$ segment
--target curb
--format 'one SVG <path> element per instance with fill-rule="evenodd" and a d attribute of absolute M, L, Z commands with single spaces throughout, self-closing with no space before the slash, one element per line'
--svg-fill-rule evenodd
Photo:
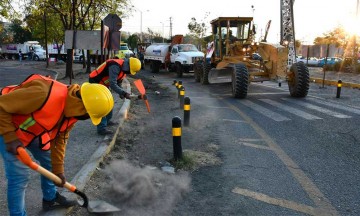
<path fill-rule="evenodd" d="M 324 83 L 325 85 L 336 86 L 337 86 L 338 82 L 338 80 L 324 80 L 321 78 L 310 77 L 310 80 L 315 83 L 321 84 Z M 342 87 L 347 87 L 360 89 L 360 84 L 347 82 L 342 82 Z"/>
<path fill-rule="evenodd" d="M 119 119 L 119 124 L 116 131 L 112 137 L 105 136 L 103 140 L 97 149 L 92 155 L 86 164 L 84 165 L 70 182 L 71 184 L 75 185 L 77 189 L 81 191 L 85 188 L 86 184 L 90 179 L 98 167 L 100 163 L 104 160 L 105 156 L 112 150 L 115 144 L 117 135 L 118 135 L 122 126 L 127 118 L 129 107 L 130 109 L 131 100 L 125 99 L 125 100 L 119 111 L 117 115 Z M 64 216 L 72 211 L 73 207 L 71 207 L 66 209 L 64 208 L 52 210 L 45 213 L 44 216 Z M 66 190 L 61 193 L 66 197 L 73 199 L 78 199 L 78 196 L 72 192 Z M 123 87 L 126 91 L 131 93 L 131 89 L 130 82 L 125 78 L 123 81 Z"/>

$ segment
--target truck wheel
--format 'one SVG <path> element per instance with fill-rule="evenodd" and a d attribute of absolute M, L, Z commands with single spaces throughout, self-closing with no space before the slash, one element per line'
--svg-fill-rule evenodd
<path fill-rule="evenodd" d="M 152 74 L 153 73 L 158 73 L 160 69 L 160 62 L 156 61 L 151 61 L 150 66 Z"/>
<path fill-rule="evenodd" d="M 177 77 L 180 78 L 183 76 L 183 69 L 181 64 L 179 63 L 176 64 L 176 69 Z"/>
<path fill-rule="evenodd" d="M 247 95 L 249 80 L 249 75 L 247 67 L 243 64 L 235 64 L 233 73 L 232 74 L 232 94 L 234 98 L 245 98 Z"/>
<path fill-rule="evenodd" d="M 37 56 L 38 55 L 34 56 L 33 60 L 35 61 L 39 61 L 39 57 Z"/>
<path fill-rule="evenodd" d="M 306 65 L 302 62 L 297 62 L 292 65 L 290 69 L 291 75 L 289 76 L 288 83 L 290 94 L 293 97 L 306 97 L 308 93 L 309 87 L 309 71 Z"/>
<path fill-rule="evenodd" d="M 211 65 L 205 62 L 203 64 L 202 72 L 200 76 L 200 83 L 204 85 L 205 85 L 209 84 L 209 80 L 208 78 L 209 72 L 211 69 Z"/>
<path fill-rule="evenodd" d="M 200 78 L 201 70 L 200 72 L 201 68 L 201 63 L 197 62 L 194 64 L 194 74 L 195 82 L 200 82 Z"/>

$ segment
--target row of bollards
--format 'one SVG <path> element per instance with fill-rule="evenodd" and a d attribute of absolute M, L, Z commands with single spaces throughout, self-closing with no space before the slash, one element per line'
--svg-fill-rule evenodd
<path fill-rule="evenodd" d="M 181 141 L 182 129 L 181 124 L 182 126 L 182 120 L 179 116 L 175 116 L 172 120 L 172 125 L 173 145 L 173 152 L 174 160 L 177 160 L 182 159 L 182 148 Z M 184 109 L 184 126 L 187 127 L 190 125 L 190 99 L 189 97 L 185 97 L 185 88 L 182 84 L 182 81 L 178 81 L 174 80 L 173 84 L 176 88 L 178 92 L 177 93 L 179 101 L 180 109 Z"/>

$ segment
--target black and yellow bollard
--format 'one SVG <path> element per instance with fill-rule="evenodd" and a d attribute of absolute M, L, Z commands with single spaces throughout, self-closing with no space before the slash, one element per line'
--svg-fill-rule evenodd
<path fill-rule="evenodd" d="M 182 159 L 182 154 L 181 137 L 182 133 L 181 122 L 181 118 L 177 116 L 175 116 L 172 120 L 172 127 L 173 145 L 173 152 L 174 160 L 177 160 Z"/>
<path fill-rule="evenodd" d="M 182 81 L 178 81 L 178 85 L 176 86 L 178 91 L 178 98 L 180 98 L 180 90 L 182 86 Z"/>
<path fill-rule="evenodd" d="M 177 80 L 173 80 L 173 84 L 172 85 L 176 86 L 177 84 Z"/>
<path fill-rule="evenodd" d="M 338 80 L 337 87 L 337 91 L 336 98 L 340 98 L 342 83 L 342 81 L 340 80 Z"/>
<path fill-rule="evenodd" d="M 185 90 L 184 86 L 183 85 L 180 89 L 179 96 L 180 94 L 180 109 L 183 109 L 184 105 Z"/>
<path fill-rule="evenodd" d="M 190 122 L 190 99 L 189 97 L 185 97 L 184 102 L 184 126 L 189 126 Z"/>

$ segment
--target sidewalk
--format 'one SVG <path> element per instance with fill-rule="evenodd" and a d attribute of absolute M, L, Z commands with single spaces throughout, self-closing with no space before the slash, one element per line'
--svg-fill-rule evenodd
<path fill-rule="evenodd" d="M 343 81 L 342 82 L 342 87 L 345 87 L 356 88 L 360 89 L 360 74 L 342 72 L 328 71 L 324 73 L 321 67 L 310 67 L 309 70 L 310 75 L 310 79 L 312 82 L 320 84 L 324 83 L 326 85 L 336 86 L 339 80 Z"/>

